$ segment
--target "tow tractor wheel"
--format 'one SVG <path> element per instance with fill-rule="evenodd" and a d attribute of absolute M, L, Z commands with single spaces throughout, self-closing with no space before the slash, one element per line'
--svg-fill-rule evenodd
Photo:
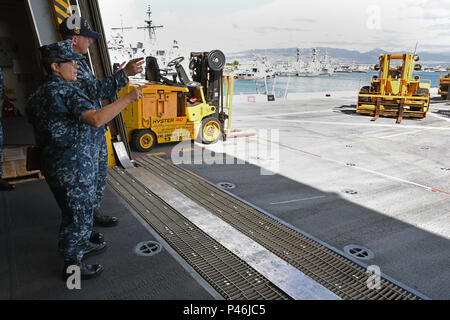
<path fill-rule="evenodd" d="M 425 97 L 429 95 L 429 90 L 425 88 L 420 88 L 417 90 L 417 94 L 420 96 Z"/>
<path fill-rule="evenodd" d="M 362 87 L 359 93 L 362 94 L 368 94 L 370 92 L 370 88 L 369 86 L 366 86 Z M 371 98 L 369 97 L 360 97 L 359 100 L 361 102 L 370 102 L 371 100 Z"/>
<path fill-rule="evenodd" d="M 441 84 L 440 90 L 442 91 L 446 91 L 448 92 L 450 88 L 450 85 L 445 85 Z M 448 95 L 446 94 L 441 94 L 442 101 L 443 100 L 447 100 Z"/>
<path fill-rule="evenodd" d="M 429 90 L 425 88 L 419 88 L 417 91 L 417 95 L 421 97 L 429 97 Z M 422 108 L 420 107 L 410 107 L 410 110 L 413 111 L 422 111 Z M 426 108 L 426 105 L 425 106 Z"/>
<path fill-rule="evenodd" d="M 202 142 L 204 144 L 210 144 L 214 143 L 218 141 L 220 137 L 222 132 L 221 128 L 222 128 L 221 124 L 218 119 L 217 119 L 213 117 L 209 117 L 202 120 L 202 125 L 200 129 L 199 134 L 198 141 Z"/>
<path fill-rule="evenodd" d="M 132 144 L 138 152 L 147 152 L 156 144 L 157 138 L 156 140 L 156 136 L 151 130 L 145 129 L 141 129 L 143 130 L 136 130 L 133 132 L 132 139 Z"/>

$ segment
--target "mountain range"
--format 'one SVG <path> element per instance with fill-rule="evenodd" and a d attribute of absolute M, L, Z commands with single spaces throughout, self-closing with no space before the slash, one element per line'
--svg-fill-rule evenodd
<path fill-rule="evenodd" d="M 340 63 L 352 63 L 353 61 L 358 64 L 376 64 L 381 53 L 389 53 L 382 49 L 374 49 L 367 52 L 327 47 L 317 47 L 317 54 L 319 58 L 327 52 L 330 58 Z M 256 56 L 262 57 L 263 56 L 272 61 L 274 60 L 281 60 L 296 59 L 297 53 L 297 48 L 284 48 L 280 49 L 256 49 L 238 52 L 227 54 L 227 61 L 230 62 L 234 60 L 247 60 L 252 59 Z M 438 63 L 450 65 L 450 52 L 437 53 L 425 52 L 419 52 L 416 53 L 420 56 L 420 63 L 425 64 L 434 64 Z M 313 48 L 300 48 L 300 54 L 303 59 L 311 57 Z M 401 53 L 399 52 L 388 52 L 391 53 Z"/>

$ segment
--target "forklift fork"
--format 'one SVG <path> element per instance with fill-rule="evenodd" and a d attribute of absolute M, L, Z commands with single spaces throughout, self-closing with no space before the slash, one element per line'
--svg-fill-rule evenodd
<path fill-rule="evenodd" d="M 405 99 L 401 99 L 400 106 L 399 104 L 399 109 L 398 114 L 399 112 L 398 118 L 396 122 L 398 124 L 400 124 L 401 123 L 403 118 L 404 108 Z"/>
<path fill-rule="evenodd" d="M 376 104 L 375 115 L 371 120 L 371 121 L 375 121 L 379 118 L 380 114 L 380 110 L 381 98 L 377 98 Z"/>

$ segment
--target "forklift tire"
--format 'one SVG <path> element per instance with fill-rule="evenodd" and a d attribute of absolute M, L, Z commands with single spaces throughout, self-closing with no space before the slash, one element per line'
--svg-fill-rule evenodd
<path fill-rule="evenodd" d="M 143 130 L 135 130 L 132 135 L 132 144 L 138 152 L 147 152 L 155 145 L 157 141 L 156 136 L 151 130 L 145 129 L 141 129 Z"/>
<path fill-rule="evenodd" d="M 212 70 L 216 72 L 222 71 L 225 66 L 226 58 L 223 52 L 219 50 L 214 50 L 210 52 L 209 52 L 207 56 L 207 61 L 208 65 L 211 69 Z"/>
<path fill-rule="evenodd" d="M 197 141 L 202 143 L 205 144 L 210 144 L 214 143 L 218 141 L 222 134 L 222 126 L 220 122 L 217 118 L 211 117 L 209 117 L 202 120 L 202 124 L 198 134 Z"/>
<path fill-rule="evenodd" d="M 447 95 L 443 94 L 441 96 L 442 100 L 447 100 Z"/>

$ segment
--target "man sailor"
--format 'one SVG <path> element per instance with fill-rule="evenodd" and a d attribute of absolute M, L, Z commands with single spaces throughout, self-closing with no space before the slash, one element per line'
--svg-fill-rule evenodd
<path fill-rule="evenodd" d="M 111 76 L 100 79 L 96 79 L 85 58 L 80 60 L 77 72 L 77 81 L 72 84 L 78 87 L 91 99 L 95 102 L 95 106 L 97 110 L 101 108 L 99 101 L 114 98 L 119 91 L 128 83 L 128 77 L 133 76 L 143 71 L 143 58 L 131 60 L 123 69 L 124 62 L 119 70 Z M 97 129 L 95 140 L 98 148 L 94 150 L 94 158 L 99 160 L 96 163 L 96 175 L 97 179 L 96 196 L 94 207 L 94 226 L 107 227 L 115 226 L 118 222 L 117 218 L 101 214 L 99 210 L 101 205 L 106 185 L 108 161 L 108 157 L 105 137 L 106 127 L 104 126 Z M 74 52 L 81 55 L 86 55 L 89 48 L 95 40 L 100 38 L 102 35 L 92 30 L 88 22 L 83 17 L 77 17 L 79 24 L 75 26 L 73 17 L 69 17 L 62 21 L 60 25 L 59 30 L 63 38 L 72 40 L 72 47 Z"/>

